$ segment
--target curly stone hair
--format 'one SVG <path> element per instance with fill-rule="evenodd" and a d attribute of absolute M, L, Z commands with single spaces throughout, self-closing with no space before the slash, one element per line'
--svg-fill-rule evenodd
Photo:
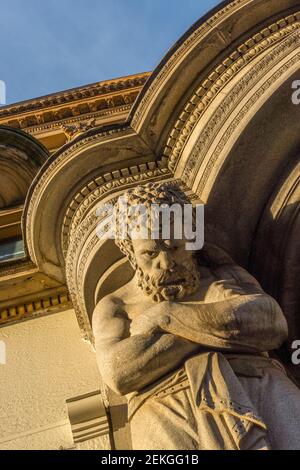
<path fill-rule="evenodd" d="M 121 208 L 125 202 L 130 207 L 143 206 L 145 207 L 150 214 L 151 208 L 154 204 L 160 207 L 164 205 L 170 206 L 177 204 L 183 206 L 187 204 L 191 204 L 190 200 L 184 192 L 182 191 L 177 183 L 149 183 L 143 186 L 138 186 L 133 189 L 126 191 L 124 195 L 117 200 L 116 209 L 117 220 L 120 220 L 119 216 L 124 214 Z M 127 257 L 134 269 L 137 269 L 132 241 L 128 233 L 126 240 L 120 236 L 119 226 L 117 225 L 115 243 Z M 137 216 L 127 211 L 127 217 L 126 222 L 128 225 L 135 221 Z M 148 221 L 148 229 L 151 229 L 151 216 L 150 219 L 150 224 Z"/>

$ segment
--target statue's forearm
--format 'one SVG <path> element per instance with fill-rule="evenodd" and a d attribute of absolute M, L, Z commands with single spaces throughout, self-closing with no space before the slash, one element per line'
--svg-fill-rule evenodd
<path fill-rule="evenodd" d="M 208 304 L 174 304 L 170 312 L 170 321 L 163 326 L 165 330 L 206 347 L 212 347 L 224 350 L 247 352 L 267 351 L 275 349 L 282 345 L 287 336 L 287 324 L 279 306 L 272 298 L 265 295 L 256 295 L 238 297 L 220 302 Z"/>
<path fill-rule="evenodd" d="M 122 396 L 144 388 L 183 364 L 185 358 L 194 353 L 200 350 L 200 346 L 180 337 L 164 333 L 165 334 L 145 335 L 137 335 L 119 342 L 108 348 L 109 353 L 99 352 L 99 356 L 102 356 L 100 367 L 104 381 L 115 391 Z"/>

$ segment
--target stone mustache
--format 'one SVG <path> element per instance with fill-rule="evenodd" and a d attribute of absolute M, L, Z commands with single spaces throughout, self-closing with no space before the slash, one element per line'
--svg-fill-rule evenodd
<path fill-rule="evenodd" d="M 133 280 L 102 300 L 96 307 L 93 318 L 93 325 L 98 363 L 104 382 L 117 393 L 127 397 L 134 450 L 247 450 L 300 449 L 300 391 L 288 378 L 282 365 L 267 353 L 279 348 L 288 337 L 287 322 L 277 302 L 265 293 L 255 279 L 246 271 L 237 265 L 224 253 L 215 247 L 207 247 L 198 254 L 185 250 L 185 240 L 175 240 L 171 235 L 170 239 L 116 239 L 116 243 L 128 259 L 135 271 Z M 169 184 L 150 184 L 128 191 L 125 196 L 129 205 L 174 204 L 187 204 L 187 196 L 176 186 Z"/>

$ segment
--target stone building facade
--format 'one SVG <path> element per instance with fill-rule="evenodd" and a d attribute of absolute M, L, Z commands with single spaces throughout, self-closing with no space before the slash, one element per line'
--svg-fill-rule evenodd
<path fill-rule="evenodd" d="M 277 353 L 296 381 L 300 381 L 300 369 L 291 360 L 294 341 L 300 339 L 299 307 L 300 257 L 299 230 L 300 176 L 300 109 L 292 99 L 294 83 L 300 76 L 300 2 L 295 0 L 236 0 L 223 3 L 197 22 L 171 49 L 154 72 L 108 81 L 5 107 L 0 109 L 0 337 L 6 353 L 1 366 L 0 449 L 129 449 L 131 445 L 125 402 L 104 386 L 97 368 L 91 324 L 91 316 L 98 301 L 121 286 L 133 276 L 132 269 L 112 240 L 101 241 L 95 232 L 99 221 L 97 210 L 102 203 L 114 203 L 125 190 L 147 182 L 178 181 L 185 190 L 202 201 L 206 209 L 206 240 L 220 247 L 257 278 L 265 290 L 279 302 L 287 319 L 290 333 L 286 345 Z"/>

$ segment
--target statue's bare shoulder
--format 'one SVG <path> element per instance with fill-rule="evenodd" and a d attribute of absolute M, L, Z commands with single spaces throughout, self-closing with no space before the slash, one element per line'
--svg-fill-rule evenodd
<path fill-rule="evenodd" d="M 130 323 L 122 295 L 118 291 L 107 296 L 100 300 L 95 309 L 93 315 L 93 330 L 96 337 L 97 337 L 98 343 L 111 343 L 125 338 L 129 336 Z"/>
<path fill-rule="evenodd" d="M 261 287 L 254 277 L 243 268 L 233 263 L 230 264 L 226 264 L 209 268 L 200 268 L 201 277 L 203 281 L 202 286 L 201 301 L 209 303 L 216 302 L 239 296 L 248 295 L 256 295 L 264 293 Z"/>
<path fill-rule="evenodd" d="M 130 325 L 132 321 L 137 315 L 141 313 L 141 303 L 143 303 L 143 310 L 152 304 L 149 300 L 145 302 L 144 298 L 142 299 L 141 291 L 134 279 L 123 286 L 116 291 L 103 298 L 96 306 L 93 316 L 93 330 L 96 331 L 101 338 L 108 338 L 118 340 L 130 337 Z"/>

